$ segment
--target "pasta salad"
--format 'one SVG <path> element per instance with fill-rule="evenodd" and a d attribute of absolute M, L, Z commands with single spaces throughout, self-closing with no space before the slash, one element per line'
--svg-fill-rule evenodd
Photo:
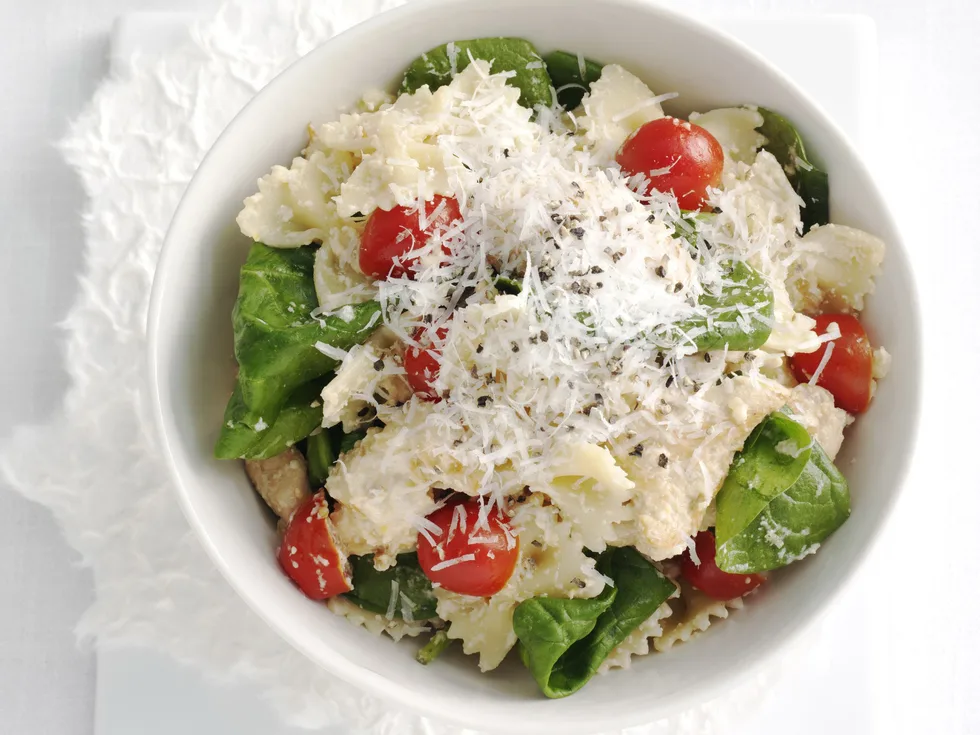
<path fill-rule="evenodd" d="M 584 686 L 591 677 L 691 638 L 770 583 L 769 573 L 814 553 L 851 513 L 848 483 L 834 464 L 847 425 L 867 409 L 890 358 L 883 348 L 874 349 L 859 319 L 885 253 L 881 239 L 829 221 L 829 177 L 811 161 L 793 124 L 773 110 L 746 105 L 673 118 L 661 106 L 678 94 L 657 94 L 627 69 L 558 50 L 544 56 L 522 39 L 491 38 L 449 43 L 425 53 L 408 68 L 397 94 L 372 91 L 338 119 L 311 126 L 303 154 L 261 178 L 237 219 L 251 240 L 233 316 L 238 373 L 214 452 L 220 459 L 243 459 L 250 482 L 280 520 L 279 565 L 304 594 L 370 631 L 392 637 L 427 636 L 417 658 L 427 665 L 455 641 L 488 672 L 514 650 L 546 697 L 564 697 Z"/>

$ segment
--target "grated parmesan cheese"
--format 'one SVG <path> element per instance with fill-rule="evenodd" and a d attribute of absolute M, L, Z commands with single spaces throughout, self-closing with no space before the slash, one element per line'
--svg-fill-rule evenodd
<path fill-rule="evenodd" d="M 813 386 L 817 384 L 831 358 L 835 345 L 833 341 L 827 342 L 827 345 L 816 369 L 808 382 L 808 385 Z"/>
<path fill-rule="evenodd" d="M 447 568 L 455 566 L 459 564 L 474 561 L 476 557 L 474 553 L 470 553 L 436 563 L 431 567 L 431 571 L 440 571 Z"/>

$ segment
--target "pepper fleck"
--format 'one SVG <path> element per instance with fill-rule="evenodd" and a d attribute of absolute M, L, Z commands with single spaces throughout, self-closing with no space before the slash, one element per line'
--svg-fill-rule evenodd
<path fill-rule="evenodd" d="M 661 265 L 656 268 L 655 272 L 657 276 L 662 278 L 666 276 L 666 271 L 665 266 Z"/>
<path fill-rule="evenodd" d="M 673 375 L 672 375 L 667 378 L 665 385 L 666 388 L 670 388 L 674 381 L 674 379 Z"/>
<path fill-rule="evenodd" d="M 673 290 L 675 294 L 676 293 L 683 289 L 683 284 L 678 282 L 679 283 L 675 283 Z"/>
<path fill-rule="evenodd" d="M 481 408 L 485 408 L 490 401 L 492 400 L 490 396 L 480 396 L 477 400 L 477 405 Z"/>
<path fill-rule="evenodd" d="M 664 364 L 665 358 L 664 354 L 662 352 L 658 352 L 655 359 L 655 363 L 658 367 L 662 368 Z"/>
<path fill-rule="evenodd" d="M 475 352 L 478 354 L 482 353 L 484 349 L 484 345 L 483 344 L 479 344 L 476 348 Z"/>
<path fill-rule="evenodd" d="M 378 359 L 380 360 L 375 361 L 373 365 L 374 369 L 379 372 L 384 370 L 385 364 L 383 359 Z"/>
<path fill-rule="evenodd" d="M 591 267 L 589 272 L 593 274 L 599 274 L 604 272 L 602 268 L 600 266 L 596 265 Z"/>
<path fill-rule="evenodd" d="M 636 444 L 630 452 L 630 455 L 636 457 L 642 457 L 643 451 L 643 444 Z"/>
<path fill-rule="evenodd" d="M 706 352 L 704 354 L 704 360 L 707 364 L 711 362 L 711 358 L 710 353 Z"/>
<path fill-rule="evenodd" d="M 520 349 L 519 345 L 516 342 L 512 343 L 511 348 L 512 352 L 517 353 Z"/>
<path fill-rule="evenodd" d="M 508 158 L 510 154 L 510 152 L 508 148 L 504 148 L 506 149 L 503 149 L 503 154 L 505 158 Z"/>
<path fill-rule="evenodd" d="M 549 341 L 549 337 L 547 333 L 545 331 L 541 331 L 539 335 L 540 341 L 546 343 Z"/>
<path fill-rule="evenodd" d="M 580 227 L 576 227 L 571 230 L 571 234 L 572 234 L 578 239 L 583 239 L 585 232 L 584 228 Z"/>

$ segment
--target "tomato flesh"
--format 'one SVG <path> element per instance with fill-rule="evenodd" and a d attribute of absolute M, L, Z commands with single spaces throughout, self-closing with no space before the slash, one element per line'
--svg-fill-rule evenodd
<path fill-rule="evenodd" d="M 655 190 L 665 193 L 674 193 L 681 210 L 698 211 L 704 207 L 708 189 L 720 186 L 725 153 L 718 141 L 705 128 L 671 117 L 665 117 L 647 123 L 636 130 L 624 143 L 615 157 L 622 170 L 630 176 L 643 175 L 647 179 L 645 188 L 641 193 L 648 194 Z"/>
<path fill-rule="evenodd" d="M 415 340 L 421 344 L 421 348 L 412 346 L 406 350 L 403 360 L 407 381 L 417 395 L 424 400 L 431 401 L 439 401 L 440 397 L 433 387 L 433 384 L 439 376 L 441 360 L 441 352 L 433 346 L 433 341 L 430 335 L 423 329 L 418 329 L 413 336 Z M 436 341 L 440 342 L 444 341 L 448 333 L 448 325 L 435 329 Z"/>
<path fill-rule="evenodd" d="M 449 591 L 464 595 L 487 597 L 499 592 L 507 583 L 514 571 L 519 555 L 519 540 L 502 513 L 496 508 L 489 512 L 485 524 L 478 526 L 481 513 L 481 503 L 478 497 L 448 504 L 429 515 L 427 519 L 438 527 L 440 532 L 418 533 L 418 557 L 421 568 L 431 581 Z"/>
<path fill-rule="evenodd" d="M 700 563 L 696 565 L 689 551 L 684 552 L 681 561 L 681 572 L 690 584 L 712 598 L 724 601 L 739 597 L 758 587 L 765 581 L 765 577 L 757 574 L 742 575 L 725 572 L 719 569 L 715 561 L 716 547 L 714 534 L 710 531 L 701 531 L 695 538 L 695 550 Z"/>
<path fill-rule="evenodd" d="M 359 251 L 359 264 L 362 272 L 380 280 L 414 275 L 414 265 L 419 259 L 411 253 L 423 247 L 431 237 L 444 234 L 456 223 L 462 220 L 458 203 L 455 198 L 436 195 L 432 201 L 424 203 L 422 209 L 396 206 L 390 210 L 376 209 L 369 217 L 362 235 Z M 425 220 L 424 228 L 420 226 L 420 220 Z M 449 252 L 444 245 L 442 250 Z"/>
<path fill-rule="evenodd" d="M 822 345 L 813 353 L 799 353 L 790 358 L 790 368 L 799 382 L 808 382 L 817 371 L 826 351 L 831 350 L 829 358 L 817 380 L 817 385 L 826 389 L 834 396 L 835 404 L 840 408 L 852 414 L 865 412 L 870 404 L 872 388 L 873 354 L 869 338 L 859 320 L 851 314 L 826 314 L 815 317 L 817 334 L 824 335 L 833 322 L 838 325 L 842 337 Z"/>
<path fill-rule="evenodd" d="M 296 510 L 290 520 L 278 551 L 278 561 L 286 574 L 310 599 L 323 600 L 352 590 L 350 566 L 346 554 L 342 552 L 329 518 L 329 510 L 324 494 L 320 492 L 309 499 Z"/>

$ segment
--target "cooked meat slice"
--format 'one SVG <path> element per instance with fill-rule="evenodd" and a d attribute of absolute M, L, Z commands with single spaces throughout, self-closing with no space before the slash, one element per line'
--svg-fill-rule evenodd
<path fill-rule="evenodd" d="M 296 448 L 291 448 L 276 456 L 262 460 L 245 460 L 246 472 L 256 490 L 274 512 L 281 518 L 288 520 L 297 507 L 311 496 L 311 491 L 308 478 L 306 460 Z"/>

